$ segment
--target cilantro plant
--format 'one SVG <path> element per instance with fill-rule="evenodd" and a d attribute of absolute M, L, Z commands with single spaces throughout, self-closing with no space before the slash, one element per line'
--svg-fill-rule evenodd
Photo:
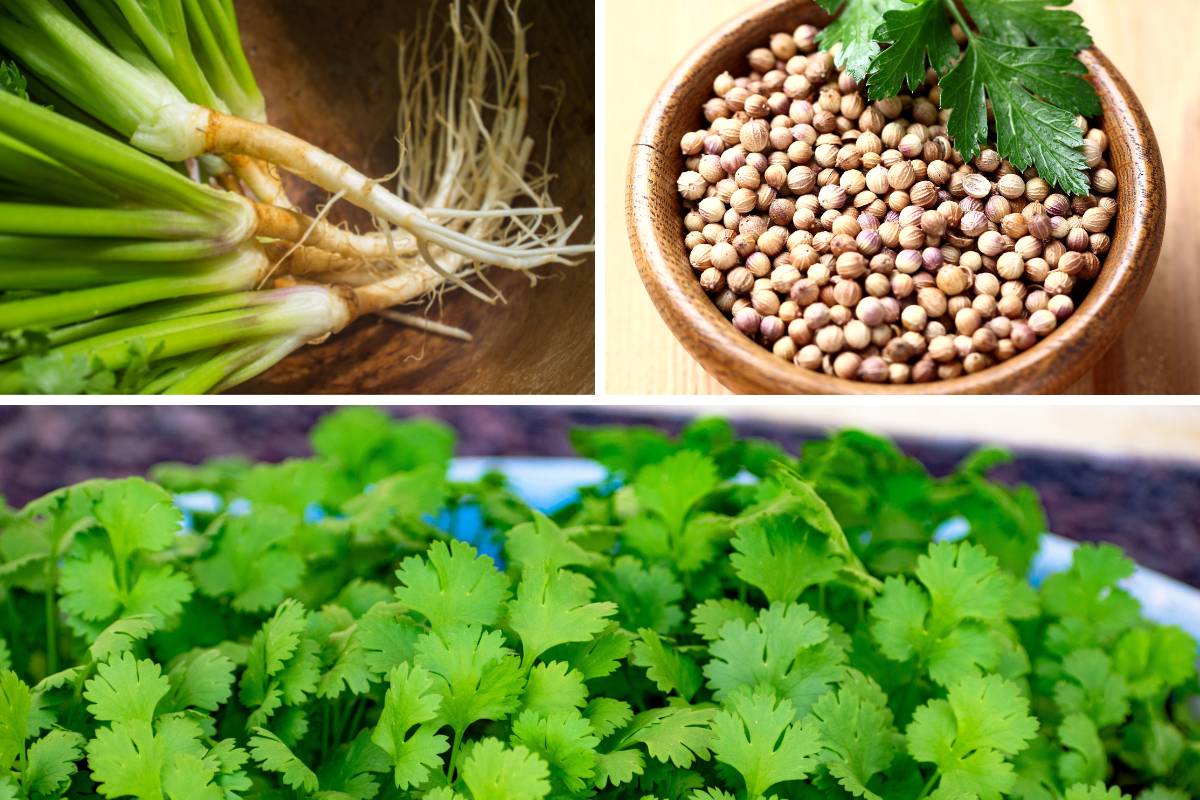
<path fill-rule="evenodd" d="M 1148 622 L 1120 583 L 1134 568 L 1112 545 L 1081 545 L 1070 569 L 1033 588 L 1024 579 L 1045 522 L 1033 492 L 986 479 L 1002 454 L 983 450 L 945 478 L 934 478 L 886 441 L 851 430 L 810 444 L 795 458 L 766 442 L 738 440 L 722 420 L 698 420 L 677 439 L 646 429 L 619 427 L 575 431 L 575 446 L 610 469 L 610 477 L 549 517 L 528 508 L 496 474 L 468 484 L 446 480 L 454 435 L 433 422 L 395 422 L 374 409 L 352 409 L 328 416 L 312 434 L 314 457 L 266 465 L 227 458 L 198 466 L 162 465 L 150 479 L 98 480 L 62 488 L 18 510 L 0 506 L 0 798 L 130 797 L 154 800 L 265 798 L 508 800 L 563 798 L 758 800 L 765 798 L 1181 800 L 1200 794 L 1200 727 L 1195 642 L 1180 629 Z M 933 541 L 948 520 L 966 520 L 965 539 Z M 181 495 L 200 491 L 214 503 L 179 502 Z"/>
<path fill-rule="evenodd" d="M 1094 89 L 1083 78 L 1087 70 L 1074 54 L 1093 43 L 1078 14 L 1062 9 L 1070 0 L 963 0 L 960 6 L 957 0 L 817 0 L 824 10 L 841 15 L 820 34 L 823 46 L 840 45 L 837 61 L 859 81 L 867 80 L 869 98 L 876 100 L 896 96 L 905 85 L 914 90 L 924 84 L 930 67 L 940 79 L 942 108 L 952 109 L 946 128 L 965 159 L 972 159 L 990 139 L 989 116 L 994 120 L 995 149 L 1021 171 L 1033 165 L 1046 180 L 1076 195 L 1089 193 L 1081 134 L 1075 123 L 1076 115 L 1094 116 L 1101 111 Z M 951 25 L 956 22 L 965 42 L 960 48 Z"/>

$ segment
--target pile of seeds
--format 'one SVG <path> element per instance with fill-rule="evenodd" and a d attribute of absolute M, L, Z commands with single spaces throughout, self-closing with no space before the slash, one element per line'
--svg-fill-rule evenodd
<path fill-rule="evenodd" d="M 680 144 L 687 163 L 677 185 L 686 206 L 686 247 L 701 285 L 738 330 L 802 368 L 869 382 L 918 383 L 975 373 L 1030 348 L 1072 314 L 1111 245 L 1107 231 L 1116 212 L 1116 177 L 1105 162 L 1107 135 L 1079 117 L 1092 191 L 1088 196 L 1066 197 L 1031 169 L 1021 173 L 988 148 L 967 164 L 948 139 L 934 74 L 916 94 L 870 103 L 852 77 L 836 69 L 831 53 L 816 51 L 816 28 L 805 25 L 748 54 L 749 76 L 719 75 L 703 111 L 709 127 L 684 134 Z"/>

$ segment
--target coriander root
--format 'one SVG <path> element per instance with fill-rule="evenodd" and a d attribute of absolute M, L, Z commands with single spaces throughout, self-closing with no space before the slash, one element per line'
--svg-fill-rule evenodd
<path fill-rule="evenodd" d="M 450 229 L 433 221 L 420 209 L 330 154 L 282 130 L 192 104 L 172 104 L 159 109 L 153 121 L 139 127 L 132 140 L 134 145 L 167 159 L 178 161 L 208 153 L 223 155 L 240 154 L 270 162 L 329 191 L 342 193 L 348 201 L 424 240 L 482 263 L 513 269 L 528 269 L 552 263 L 569 263 L 568 258 L 590 252 L 592 246 L 556 244 L 523 248 L 499 246 Z"/>

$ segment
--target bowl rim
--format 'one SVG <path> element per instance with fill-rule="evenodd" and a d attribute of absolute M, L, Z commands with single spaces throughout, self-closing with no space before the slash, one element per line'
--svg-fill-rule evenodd
<path fill-rule="evenodd" d="M 1032 348 L 975 374 L 921 384 L 876 384 L 847 380 L 800 368 L 777 357 L 736 330 L 700 288 L 684 252 L 682 235 L 666 236 L 647 210 L 664 189 L 654 186 L 653 176 L 683 158 L 668 137 L 681 96 L 699 82 L 709 83 L 717 73 L 709 54 L 733 38 L 744 38 L 766 18 L 821 12 L 810 0 L 769 0 L 735 17 L 701 41 L 668 76 L 650 104 L 630 153 L 626 182 L 626 222 L 636 266 L 656 308 L 677 339 L 709 374 L 734 392 L 756 394 L 966 394 L 1055 393 L 1063 391 L 1095 365 L 1123 331 L 1150 282 L 1161 249 L 1166 213 L 1165 177 L 1160 152 L 1147 115 L 1125 79 L 1097 47 L 1079 53 L 1101 98 L 1104 127 L 1111 144 L 1127 153 L 1127 167 L 1119 175 L 1120 202 L 1111 245 L 1100 274 L 1072 316 Z M 679 223 L 676 229 L 682 231 L 682 214 L 674 185 L 666 188 Z"/>

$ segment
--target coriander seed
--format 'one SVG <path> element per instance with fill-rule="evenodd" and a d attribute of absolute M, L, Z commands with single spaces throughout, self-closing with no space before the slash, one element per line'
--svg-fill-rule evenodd
<path fill-rule="evenodd" d="M 1106 159 L 1107 136 L 1081 118 L 1076 121 L 1084 135 L 1091 193 L 1079 196 L 1056 190 L 1033 169 L 1019 170 L 986 146 L 969 162 L 954 150 L 939 108 L 941 88 L 928 81 L 912 95 L 870 102 L 863 87 L 817 47 L 817 28 L 805 25 L 791 33 L 776 32 L 748 55 L 742 70 L 718 74 L 695 129 L 684 132 L 678 142 L 684 165 L 676 184 L 684 210 L 684 244 L 697 281 L 737 329 L 780 358 L 802 368 L 855 380 L 898 383 L 923 382 L 979 372 L 1030 347 L 1058 323 L 1073 314 L 1086 282 L 1095 278 L 1111 245 L 1109 232 L 1118 209 L 1117 178 Z"/>

